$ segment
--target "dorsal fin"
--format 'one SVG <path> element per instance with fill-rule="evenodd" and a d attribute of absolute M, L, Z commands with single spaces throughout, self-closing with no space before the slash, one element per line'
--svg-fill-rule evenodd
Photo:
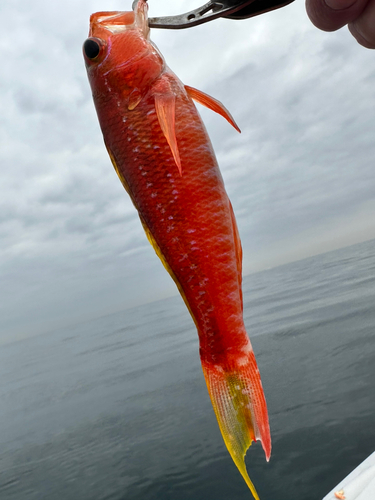
<path fill-rule="evenodd" d="M 182 176 L 182 169 L 175 129 L 175 96 L 169 82 L 166 78 L 161 78 L 155 86 L 155 103 L 156 111 L 159 123 L 165 137 L 170 147 L 172 154 L 181 176 Z"/>
<path fill-rule="evenodd" d="M 242 251 L 242 247 L 239 233 L 237 225 L 235 216 L 232 205 L 228 198 L 229 205 L 232 224 L 233 230 L 233 234 L 236 254 L 237 270 L 239 287 L 241 303 L 242 311 L 243 309 L 242 283 L 242 258 L 243 256 Z"/>
<path fill-rule="evenodd" d="M 241 131 L 230 113 L 222 103 L 216 99 L 201 91 L 192 87 L 185 85 L 185 89 L 189 96 L 196 101 L 201 104 L 219 114 L 225 118 L 240 134 Z"/>

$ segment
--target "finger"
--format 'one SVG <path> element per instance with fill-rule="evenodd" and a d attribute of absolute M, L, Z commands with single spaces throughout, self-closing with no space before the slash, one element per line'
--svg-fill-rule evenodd
<path fill-rule="evenodd" d="M 360 16 L 369 0 L 306 0 L 306 9 L 309 17 L 313 24 L 324 31 L 334 31 L 351 22 Z"/>
<path fill-rule="evenodd" d="M 359 43 L 365 47 L 372 49 L 375 49 L 375 0 L 370 0 L 366 7 L 360 16 L 348 25 L 350 31 Z"/>

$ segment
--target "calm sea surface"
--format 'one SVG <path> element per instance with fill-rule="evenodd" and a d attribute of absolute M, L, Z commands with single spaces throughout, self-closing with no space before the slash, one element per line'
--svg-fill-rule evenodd
<path fill-rule="evenodd" d="M 0 352 L 0 500 L 126 500 L 229 500 L 250 499 L 251 495 L 224 446 L 208 396 L 200 366 L 196 330 L 180 298 L 175 297 L 97 319 L 82 325 L 2 346 Z M 262 500 L 318 500 L 375 449 L 375 240 L 252 275 L 244 279 L 245 322 L 258 360 L 269 408 L 273 447 L 271 462 L 266 464 L 260 443 L 253 444 L 247 455 L 248 470 Z"/>

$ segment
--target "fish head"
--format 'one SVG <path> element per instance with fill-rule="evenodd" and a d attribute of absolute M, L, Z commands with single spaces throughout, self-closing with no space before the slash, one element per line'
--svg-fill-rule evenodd
<path fill-rule="evenodd" d="M 121 12 L 117 11 L 105 12 L 99 12 L 91 15 L 89 36 L 83 45 L 83 54 L 88 75 L 95 99 L 95 95 L 121 94 L 122 99 L 136 90 L 143 94 L 152 83 L 158 78 L 165 68 L 165 61 L 160 53 L 150 40 L 147 13 L 147 5 L 145 0 L 139 0 L 134 12 Z"/>

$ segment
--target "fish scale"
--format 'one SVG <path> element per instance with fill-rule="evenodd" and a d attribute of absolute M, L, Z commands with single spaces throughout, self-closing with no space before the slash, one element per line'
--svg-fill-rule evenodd
<path fill-rule="evenodd" d="M 127 130 L 122 119 L 112 120 L 110 126 L 105 122 L 108 132 L 107 146 L 111 151 L 121 175 L 125 177 L 133 201 L 171 268 L 184 289 L 185 295 L 195 293 L 203 276 L 211 276 L 205 288 L 209 295 L 208 303 L 226 302 L 218 304 L 217 309 L 232 306 L 227 302 L 229 293 L 237 292 L 237 286 L 229 290 L 223 282 L 223 277 L 231 281 L 227 268 L 234 264 L 233 230 L 229 211 L 225 206 L 228 202 L 221 176 L 217 175 L 218 168 L 211 151 L 206 145 L 204 153 L 189 155 L 189 148 L 180 147 L 184 173 L 182 177 L 179 176 L 167 143 L 156 120 L 145 126 L 143 118 L 153 104 L 146 102 L 140 105 L 132 113 L 132 131 Z M 189 107 L 195 120 L 199 119 L 194 105 L 186 99 L 176 110 L 176 115 L 187 116 L 186 124 L 190 121 Z M 202 309 L 202 298 L 196 305 L 198 310 L 193 313 L 200 327 L 204 330 L 198 309 Z M 145 139 L 150 144 L 161 144 L 156 156 L 151 148 L 142 148 Z M 218 239 L 215 233 L 210 239 L 208 221 L 217 227 Z M 188 128 L 183 122 L 177 134 L 182 135 Z M 194 279 L 188 284 L 183 283 L 187 272 Z M 237 297 L 233 303 L 234 309 L 233 314 L 239 314 Z M 200 269 L 200 274 L 190 272 L 192 266 Z M 136 146 L 143 150 L 135 156 L 133 152 Z M 202 176 L 206 170 L 209 174 L 202 183 Z M 220 266 L 225 268 L 225 274 L 217 271 Z M 195 227 L 194 232 L 187 232 L 191 225 Z M 178 229 L 178 237 L 174 236 L 174 227 Z M 201 137 L 192 137 L 191 141 L 201 140 Z M 131 142 L 126 141 L 129 134 L 132 138 Z M 188 137 L 185 133 L 185 140 L 188 145 Z M 215 243 L 218 249 L 212 252 Z M 181 262 L 186 261 L 185 265 L 181 266 Z M 198 161 L 199 169 L 195 166 Z M 126 165 L 125 172 L 122 165 Z M 214 315 L 212 319 L 216 323 Z"/>
<path fill-rule="evenodd" d="M 138 0 L 135 13 L 103 12 L 91 15 L 89 42 L 84 47 L 85 62 L 96 108 L 105 143 L 116 172 L 133 202 L 150 243 L 175 282 L 192 316 L 198 331 L 200 358 L 211 401 L 226 445 L 236 465 L 257 500 L 258 495 L 247 473 L 244 460 L 246 452 L 252 441 L 260 439 L 268 461 L 271 448 L 267 409 L 260 377 L 252 347 L 244 326 L 241 283 L 242 263 L 242 249 L 234 215 L 208 134 L 192 100 L 194 99 L 222 115 L 238 130 L 233 118 L 220 102 L 197 90 L 183 85 L 165 64 L 161 55 L 148 39 L 147 6 L 144 0 Z"/>

